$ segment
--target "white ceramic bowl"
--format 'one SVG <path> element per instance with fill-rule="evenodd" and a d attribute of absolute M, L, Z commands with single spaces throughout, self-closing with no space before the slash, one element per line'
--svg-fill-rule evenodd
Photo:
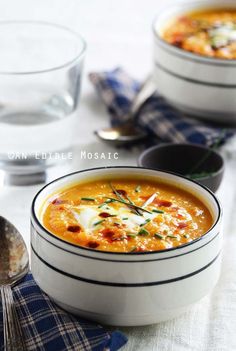
<path fill-rule="evenodd" d="M 154 60 L 155 64 L 154 71 L 154 78 L 158 91 L 162 95 L 173 105 L 184 112 L 203 118 L 211 119 L 217 122 L 222 122 L 236 123 L 236 60 L 231 60 L 212 58 L 201 56 L 171 45 L 162 39 L 162 32 L 169 21 L 189 11 L 207 8 L 236 8 L 236 4 L 235 0 L 217 1 L 210 0 L 200 1 L 182 2 L 168 7 L 160 11 L 153 24 L 154 40 Z"/>
<path fill-rule="evenodd" d="M 220 258 L 222 237 L 220 232 L 221 210 L 218 200 L 207 188 L 185 178 L 169 173 L 150 169 L 131 167 L 112 167 L 87 170 L 70 174 L 52 182 L 40 190 L 33 201 L 32 208 L 31 244 L 32 272 L 37 283 L 58 305 L 75 314 L 106 324 L 127 326 L 142 325 L 154 323 L 170 319 L 182 313 L 194 303 L 210 292 L 217 282 L 220 272 Z M 210 230 L 200 238 L 186 245 L 162 251 L 135 253 L 116 253 L 97 251 L 79 246 L 66 242 L 50 233 L 43 227 L 39 217 L 39 210 L 46 198 L 52 193 L 71 183 L 77 182 L 91 178 L 103 178 L 109 175 L 120 178 L 130 176 L 139 176 L 145 178 L 154 177 L 186 189 L 203 200 L 210 210 L 214 219 L 214 224 Z"/>

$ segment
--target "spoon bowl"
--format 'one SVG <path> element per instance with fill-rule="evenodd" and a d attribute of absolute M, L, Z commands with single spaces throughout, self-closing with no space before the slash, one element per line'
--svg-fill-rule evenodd
<path fill-rule="evenodd" d="M 101 140 L 111 145 L 120 146 L 133 143 L 134 144 L 139 142 L 143 140 L 147 137 L 147 133 L 146 132 L 141 130 L 133 125 L 129 122 L 121 126 L 117 127 L 105 128 L 98 130 L 94 132 L 97 137 Z"/>
<path fill-rule="evenodd" d="M 4 285 L 7 284 L 12 285 L 24 277 L 27 273 L 29 269 L 29 258 L 27 249 L 25 244 L 21 235 L 14 225 L 4 218 L 5 217 L 0 216 L 0 243 L 1 247 L 0 260 L 1 265 L 0 272 L 0 285 Z"/>
<path fill-rule="evenodd" d="M 0 283 L 3 314 L 5 351 L 10 351 L 15 350 L 20 351 L 24 351 L 25 347 L 22 333 L 15 307 L 11 287 L 24 277 L 27 273 L 29 269 L 29 258 L 27 249 L 24 241 L 21 235 L 14 225 L 5 218 L 0 215 L 0 248 L 1 246 L 0 255 Z"/>

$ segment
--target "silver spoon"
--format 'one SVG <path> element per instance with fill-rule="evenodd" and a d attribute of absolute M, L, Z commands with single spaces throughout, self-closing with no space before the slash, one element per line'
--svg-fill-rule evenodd
<path fill-rule="evenodd" d="M 128 120 L 121 126 L 117 127 L 103 128 L 96 131 L 95 130 L 95 134 L 98 138 L 107 143 L 118 146 L 132 143 L 136 143 L 145 139 L 147 135 L 146 131 L 142 130 L 134 125 L 133 121 L 133 117 L 136 115 L 140 108 L 147 99 L 154 93 L 156 89 L 152 81 L 152 77 L 148 77 L 137 94 L 133 102 L 129 113 L 124 120 Z"/>
<path fill-rule="evenodd" d="M 8 220 L 1 216 L 0 217 L 0 284 L 3 314 L 4 334 L 4 351 L 22 351 L 26 350 L 20 325 L 14 303 L 11 287 L 26 275 L 29 269 L 29 258 L 26 246 L 21 235 L 15 227 Z"/>

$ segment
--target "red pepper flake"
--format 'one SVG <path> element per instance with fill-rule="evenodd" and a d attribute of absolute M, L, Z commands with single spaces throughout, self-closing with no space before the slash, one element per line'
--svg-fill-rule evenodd
<path fill-rule="evenodd" d="M 61 198 L 58 198 L 54 199 L 51 203 L 54 205 L 58 205 L 67 203 L 67 201 L 65 200 L 59 199 Z"/>
<path fill-rule="evenodd" d="M 172 206 L 172 202 L 170 201 L 158 199 L 155 199 L 154 202 L 156 204 L 160 207 L 168 207 Z"/>
<path fill-rule="evenodd" d="M 182 48 L 183 42 L 183 37 L 176 37 L 178 36 L 174 37 L 172 42 L 171 43 L 172 45 L 178 47 L 178 48 Z"/>
<path fill-rule="evenodd" d="M 140 247 L 137 247 L 136 252 L 145 252 L 146 250 L 146 248 L 142 246 L 138 246 Z"/>
<path fill-rule="evenodd" d="M 106 228 L 101 231 L 101 232 L 104 237 L 105 238 L 109 240 L 113 240 L 114 238 L 115 232 L 112 230 L 108 228 Z"/>
<path fill-rule="evenodd" d="M 178 224 L 178 228 L 182 229 L 187 227 L 189 225 L 187 223 L 183 222 L 179 222 Z"/>
<path fill-rule="evenodd" d="M 103 236 L 107 241 L 111 243 L 115 241 L 118 241 L 123 240 L 127 237 L 122 233 L 120 233 L 108 228 L 104 229 L 101 232 Z"/>
<path fill-rule="evenodd" d="M 156 198 L 153 201 L 153 203 L 161 207 L 161 206 L 164 207 L 168 207 L 172 206 L 172 202 L 167 200 L 164 200 Z M 141 199 L 145 201 L 146 201 L 153 195 L 150 195 L 146 196 L 140 196 Z"/>
<path fill-rule="evenodd" d="M 81 231 L 81 227 L 78 225 L 69 225 L 67 228 L 67 230 L 71 232 L 78 233 Z"/>
<path fill-rule="evenodd" d="M 95 241 L 89 241 L 87 244 L 88 247 L 91 248 L 95 249 L 96 248 L 99 246 L 99 245 L 100 244 Z"/>
<path fill-rule="evenodd" d="M 151 194 L 150 196 L 140 196 L 141 199 L 145 201 L 149 198 L 150 198 Z"/>
<path fill-rule="evenodd" d="M 183 215 L 178 213 L 177 216 L 177 218 L 182 219 L 185 217 Z"/>
<path fill-rule="evenodd" d="M 126 197 L 127 196 L 127 192 L 125 190 L 119 189 L 115 191 L 117 192 L 117 193 L 121 195 Z M 116 193 L 114 192 L 113 192 L 114 194 Z"/>
<path fill-rule="evenodd" d="M 99 215 L 100 217 L 105 218 L 109 217 L 113 217 L 114 216 L 106 212 L 101 212 Z"/>

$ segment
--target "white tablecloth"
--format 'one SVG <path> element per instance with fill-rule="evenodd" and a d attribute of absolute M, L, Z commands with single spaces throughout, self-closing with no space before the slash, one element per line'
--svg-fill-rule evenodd
<path fill-rule="evenodd" d="M 235 206 L 236 200 L 235 181 L 236 163 L 233 161 L 227 163 L 225 178 L 221 188 L 218 194 L 222 204 L 224 212 L 224 222 L 223 226 L 224 234 L 224 241 L 222 270 L 221 277 L 214 291 L 191 308 L 189 312 L 174 320 L 152 326 L 136 328 L 127 328 L 121 329 L 129 335 L 129 343 L 125 349 L 127 351 L 158 351 L 236 351 L 236 345 L 236 284 L 236 215 Z"/>
<path fill-rule="evenodd" d="M 152 45 L 151 24 L 154 14 L 158 12 L 158 7 L 172 1 L 158 0 L 44 0 L 37 1 L 26 0 L 9 0 L 0 2 L 1 19 L 37 19 L 56 22 L 71 27 L 84 35 L 88 42 L 88 49 L 86 63 L 86 70 L 80 107 L 78 113 L 78 124 L 77 151 L 74 158 L 73 170 L 104 165 L 135 165 L 138 153 L 137 149 L 132 152 L 119 151 L 119 160 L 84 160 L 81 156 L 81 150 L 89 151 L 112 152 L 116 151 L 100 143 L 93 134 L 93 130 L 99 127 L 107 125 L 107 116 L 104 108 L 100 103 L 86 77 L 87 72 L 94 70 L 108 69 L 121 65 L 138 78 L 144 78 L 151 68 L 151 49 Z M 236 351 L 236 345 L 236 201 L 236 190 L 235 181 L 236 165 L 235 161 L 227 162 L 226 175 L 219 196 L 222 202 L 224 210 L 224 244 L 222 274 L 219 282 L 213 293 L 194 306 L 189 312 L 176 320 L 153 326 L 123 329 L 129 337 L 129 341 L 124 350 L 129 351 Z M 30 207 L 32 198 L 40 186 L 28 187 L 1 187 L 0 192 L 0 213 L 10 219 L 21 231 L 29 248 L 29 229 Z"/>

